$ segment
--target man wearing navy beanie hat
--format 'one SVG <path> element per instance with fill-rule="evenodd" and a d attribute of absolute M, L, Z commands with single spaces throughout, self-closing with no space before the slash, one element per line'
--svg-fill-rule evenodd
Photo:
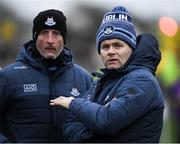
<path fill-rule="evenodd" d="M 121 6 L 117 6 L 119 7 L 115 7 L 111 12 L 105 14 L 103 18 L 102 23 L 99 28 L 96 35 L 96 46 L 98 50 L 98 54 L 99 53 L 100 45 L 103 40 L 115 38 L 120 39 L 124 41 L 133 49 L 135 49 L 136 45 L 136 34 L 132 20 L 131 14 L 127 11 L 125 7 Z"/>
<path fill-rule="evenodd" d="M 91 76 L 84 68 L 79 65 L 74 63 L 71 51 L 65 47 L 67 31 L 66 24 L 66 18 L 61 11 L 53 9 L 49 9 L 41 12 L 35 17 L 33 22 L 32 39 L 23 45 L 16 59 L 16 62 L 8 66 L 0 71 L 0 143 L 64 143 L 63 132 L 63 126 L 67 116 L 68 111 L 62 108 L 54 108 L 49 106 L 49 100 L 57 97 L 63 94 L 67 96 L 70 95 L 76 97 L 82 97 L 90 85 L 91 81 Z"/>
<path fill-rule="evenodd" d="M 52 106 L 57 105 L 63 106 L 72 112 L 64 128 L 64 136 L 67 142 L 71 142 L 104 143 L 159 143 L 161 133 L 163 124 L 163 116 L 164 104 L 162 91 L 155 76 L 156 69 L 161 59 L 161 54 L 158 46 L 158 42 L 154 36 L 148 34 L 136 35 L 129 12 L 123 6 L 117 6 L 110 12 L 105 15 L 96 37 L 98 53 L 100 54 L 102 61 L 105 67 L 100 69 L 100 73 L 94 73 L 95 79 L 88 91 L 84 94 L 83 98 L 77 98 L 61 96 L 61 97 L 51 100 L 50 103 Z"/>

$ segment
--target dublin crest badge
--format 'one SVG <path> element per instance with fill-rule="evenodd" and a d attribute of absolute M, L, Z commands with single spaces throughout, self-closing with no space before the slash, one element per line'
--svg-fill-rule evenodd
<path fill-rule="evenodd" d="M 78 96 L 80 94 L 77 89 L 78 88 L 72 88 L 71 92 L 70 93 L 74 96 Z"/>
<path fill-rule="evenodd" d="M 51 26 L 55 25 L 56 23 L 53 18 L 54 17 L 48 17 L 46 22 L 45 23 L 46 25 Z"/>

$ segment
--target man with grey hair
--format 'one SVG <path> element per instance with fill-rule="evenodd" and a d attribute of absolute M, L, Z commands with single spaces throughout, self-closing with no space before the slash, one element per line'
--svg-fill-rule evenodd
<path fill-rule="evenodd" d="M 70 95 L 76 97 L 80 97 L 88 90 L 91 81 L 91 77 L 87 71 L 77 64 L 74 64 L 72 55 L 70 50 L 65 47 L 67 30 L 66 27 L 66 18 L 62 12 L 58 10 L 50 9 L 41 12 L 34 18 L 33 25 L 33 40 L 31 40 L 25 44 L 20 51 L 15 63 L 12 64 L 0 71 L 0 143 L 10 142 L 21 143 L 40 143 L 63 142 L 63 138 L 62 134 L 64 121 L 66 120 L 67 110 L 62 108 L 49 107 L 49 100 L 57 97 L 60 95 Z"/>

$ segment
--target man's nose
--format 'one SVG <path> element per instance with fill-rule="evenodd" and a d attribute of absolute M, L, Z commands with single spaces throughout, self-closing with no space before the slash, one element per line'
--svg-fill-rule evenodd
<path fill-rule="evenodd" d="M 114 47 L 112 46 L 110 46 L 108 52 L 108 54 L 114 54 L 115 52 Z"/>
<path fill-rule="evenodd" d="M 51 32 L 49 32 L 48 37 L 48 41 L 47 42 L 49 43 L 53 43 L 54 41 L 54 40 L 53 36 Z"/>

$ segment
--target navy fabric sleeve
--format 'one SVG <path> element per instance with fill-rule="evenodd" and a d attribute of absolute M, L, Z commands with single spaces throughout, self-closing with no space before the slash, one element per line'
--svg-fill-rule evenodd
<path fill-rule="evenodd" d="M 65 121 L 63 132 L 64 130 L 64 138 L 66 142 L 89 142 L 87 141 L 93 137 L 93 132 L 88 128 L 85 125 L 78 117 L 71 112 L 69 112 L 68 115 L 66 122 Z M 91 83 L 91 85 L 89 89 L 83 96 L 84 99 L 89 99 L 87 98 L 89 91 L 94 95 L 96 91 L 94 84 L 95 85 L 94 83 Z"/>
<path fill-rule="evenodd" d="M 5 108 L 7 104 L 8 93 L 6 81 L 2 76 L 1 74 L 0 76 L 0 143 L 3 143 L 8 141 L 8 138 L 4 135 L 3 135 L 2 131 L 4 123 L 4 114 Z"/>
<path fill-rule="evenodd" d="M 91 137 L 92 139 L 93 134 L 91 130 L 86 127 L 77 117 L 70 112 L 68 115 L 68 118 L 65 124 L 64 125 L 64 138 L 66 142 L 87 142 Z"/>
<path fill-rule="evenodd" d="M 117 89 L 114 96 L 114 99 L 104 106 L 98 104 L 82 98 L 78 98 L 73 100 L 70 105 L 70 109 L 75 115 L 79 117 L 82 122 L 90 129 L 100 134 L 106 134 L 113 135 L 117 132 L 122 129 L 135 120 L 141 116 L 155 105 L 161 105 L 157 98 L 155 98 L 156 95 L 155 80 L 151 79 L 147 76 L 141 76 L 141 74 L 136 73 L 135 75 L 133 74 L 122 83 L 121 84 Z"/>
<path fill-rule="evenodd" d="M 90 139 L 92 142 L 92 137 L 94 136 L 93 132 L 86 126 L 85 125 L 78 117 L 71 112 L 69 112 L 67 119 L 64 125 L 64 137 L 66 142 L 88 142 Z M 96 86 L 97 80 L 96 80 L 92 82 L 90 88 L 89 86 L 89 90 L 83 95 L 83 99 L 89 99 L 90 97 L 89 98 L 89 93 L 91 93 L 91 101 L 92 100 L 94 95 L 96 94 L 96 89 L 97 91 Z"/>

